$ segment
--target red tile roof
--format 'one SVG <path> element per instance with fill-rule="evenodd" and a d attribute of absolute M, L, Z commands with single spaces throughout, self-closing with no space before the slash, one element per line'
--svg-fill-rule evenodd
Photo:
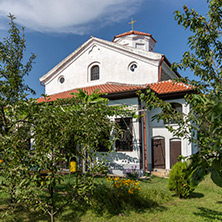
<path fill-rule="evenodd" d="M 117 38 L 129 35 L 133 34 L 138 35 L 148 36 L 151 37 L 156 43 L 156 41 L 152 36 L 151 34 L 146 33 L 132 30 L 115 36 L 114 37 L 112 41 L 113 41 Z"/>
<path fill-rule="evenodd" d="M 148 84 L 149 89 L 150 88 L 158 94 L 160 95 L 163 94 L 179 92 L 188 91 L 192 90 L 192 87 L 189 85 L 185 85 L 184 83 L 180 82 L 178 83 L 171 80 L 167 80 L 169 81 L 160 81 L 162 82 Z"/>
<path fill-rule="evenodd" d="M 159 95 L 164 94 L 168 94 L 178 92 L 184 92 L 192 90 L 192 86 L 188 86 L 183 83 L 176 83 L 171 80 L 167 80 L 169 81 L 164 81 L 156 83 L 140 85 L 126 84 L 118 83 L 108 82 L 105 84 L 98 85 L 80 88 L 81 89 L 87 92 L 90 94 L 97 89 L 100 89 L 99 92 L 102 93 L 112 94 L 117 93 L 135 91 L 144 89 L 149 88 L 151 89 Z M 69 98 L 74 96 L 69 94 L 78 92 L 79 87 L 75 89 L 55 94 L 48 96 L 51 98 L 48 100 L 53 101 L 59 98 L 61 99 L 64 98 Z M 40 103 L 46 100 L 42 97 L 36 100 Z"/>

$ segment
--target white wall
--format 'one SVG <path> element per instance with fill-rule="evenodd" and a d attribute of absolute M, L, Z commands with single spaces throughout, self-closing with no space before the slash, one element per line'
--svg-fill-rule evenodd
<path fill-rule="evenodd" d="M 75 59 L 70 65 L 63 70 L 59 72 L 47 81 L 45 83 L 45 93 L 49 95 L 73 89 L 75 88 L 103 84 L 107 82 L 116 82 L 134 84 L 142 84 L 156 82 L 158 81 L 158 67 L 159 63 L 158 59 L 154 60 L 143 59 L 136 55 L 131 54 L 97 43 L 89 46 L 78 56 Z M 95 61 L 100 67 L 100 80 L 89 81 L 89 68 Z M 133 72 L 129 70 L 129 64 L 136 61 L 137 65 L 137 69 Z M 62 85 L 58 80 L 59 76 L 64 76 L 65 81 Z"/>
<path fill-rule="evenodd" d="M 138 170 L 140 169 L 140 157 L 139 136 L 139 120 L 134 118 L 133 119 L 133 125 L 132 129 L 133 133 L 133 151 L 123 152 L 116 152 L 115 150 L 115 146 L 114 144 L 113 150 L 109 155 L 108 153 L 107 159 L 110 163 L 110 169 L 113 174 L 119 175 L 123 175 L 126 169 L 131 169 L 133 165 L 134 167 L 135 165 Z M 138 98 L 131 98 L 127 99 L 115 100 L 109 102 L 110 105 L 124 104 L 127 105 L 131 109 L 137 109 L 138 107 Z M 110 119 L 114 120 L 113 118 Z"/>
<path fill-rule="evenodd" d="M 118 38 L 117 38 L 113 41 L 115 42 L 122 45 L 129 46 L 136 48 L 139 48 L 148 51 L 153 51 L 155 44 L 154 40 L 151 37 L 147 36 L 137 35 L 131 34 L 133 35 L 129 35 Z"/>
<path fill-rule="evenodd" d="M 147 151 L 148 167 L 150 171 L 152 168 L 152 146 L 151 142 L 153 137 L 157 136 L 161 136 L 165 138 L 165 164 L 166 169 L 170 169 L 170 139 L 175 138 L 171 132 L 166 128 L 163 122 L 164 121 L 157 122 L 157 120 L 151 121 L 151 118 L 156 114 L 160 112 L 160 109 L 154 109 L 148 112 L 147 113 L 147 119 L 146 126 L 148 130 L 147 135 L 148 136 Z M 192 154 L 193 153 L 192 149 L 192 145 L 189 143 L 187 139 L 181 139 L 181 155 L 184 156 L 188 156 Z M 176 99 L 172 100 L 168 100 L 167 102 L 176 102 L 182 104 L 182 112 L 186 114 L 189 112 L 189 106 L 185 106 L 185 100 L 183 99 Z M 176 124 L 172 124 L 172 125 L 175 129 L 177 126 Z"/>

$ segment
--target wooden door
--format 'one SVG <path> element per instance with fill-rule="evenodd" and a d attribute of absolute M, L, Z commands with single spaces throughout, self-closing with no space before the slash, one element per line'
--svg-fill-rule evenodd
<path fill-rule="evenodd" d="M 170 168 L 172 168 L 172 167 L 178 160 L 178 156 L 181 155 L 181 141 L 179 139 L 173 140 L 175 139 L 171 140 L 170 141 Z"/>
<path fill-rule="evenodd" d="M 165 169 L 165 142 L 164 138 L 158 137 L 157 138 L 153 138 L 152 141 L 152 156 L 153 168 Z"/>

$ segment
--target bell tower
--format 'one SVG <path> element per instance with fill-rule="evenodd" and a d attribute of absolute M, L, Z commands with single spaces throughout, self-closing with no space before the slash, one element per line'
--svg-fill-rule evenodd
<path fill-rule="evenodd" d="M 152 36 L 152 35 L 147 33 L 131 30 L 131 31 L 120 34 L 115 36 L 113 40 L 113 42 L 126 46 L 128 46 L 152 52 L 154 49 L 156 41 Z M 135 22 L 136 21 L 132 21 L 130 22 Z M 132 24 L 133 27 L 133 23 Z"/>

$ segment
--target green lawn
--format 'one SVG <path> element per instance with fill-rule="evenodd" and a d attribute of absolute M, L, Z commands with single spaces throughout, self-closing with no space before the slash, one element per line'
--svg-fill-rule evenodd
<path fill-rule="evenodd" d="M 213 184 L 208 176 L 204 181 L 203 180 L 195 191 L 192 197 L 184 200 L 173 196 L 172 193 L 167 190 L 167 184 L 168 180 L 162 178 L 154 177 L 149 180 L 141 181 L 140 184 L 142 187 L 138 197 L 132 200 L 124 200 L 119 203 L 115 202 L 115 198 L 107 191 L 101 188 L 99 192 L 101 195 L 95 197 L 95 203 L 92 207 L 79 203 L 75 202 L 70 206 L 64 209 L 62 213 L 57 215 L 56 220 L 57 222 L 69 221 L 73 222 L 78 221 L 86 222 L 101 221 L 109 221 L 122 222 L 126 221 L 139 222 L 148 221 L 185 222 L 218 221 L 222 221 L 222 189 Z M 27 211 L 23 208 L 19 209 L 13 216 L 6 219 L 0 217 L 0 221 L 29 221 L 33 222 L 38 221 L 49 221 L 49 217 L 41 212 Z M 5 193 L 0 192 L 0 216 L 3 215 L 7 206 L 7 197 Z M 97 180 L 106 184 L 109 184 L 102 177 Z"/>

